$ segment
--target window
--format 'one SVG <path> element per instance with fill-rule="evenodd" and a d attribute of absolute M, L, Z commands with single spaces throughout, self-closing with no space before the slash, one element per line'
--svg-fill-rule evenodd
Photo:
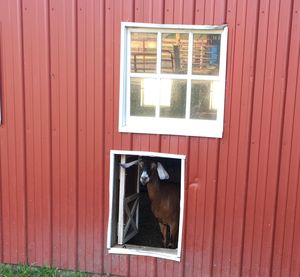
<path fill-rule="evenodd" d="M 227 26 L 166 25 L 127 23 L 122 23 L 121 53 L 120 110 L 119 131 L 124 132 L 166 134 L 213 137 L 222 137 L 224 105 L 227 36 Z"/>
<path fill-rule="evenodd" d="M 160 153 L 112 150 L 110 156 L 110 181 L 109 204 L 109 217 L 107 241 L 108 252 L 114 254 L 125 254 L 151 256 L 179 261 L 181 254 L 184 196 L 184 178 L 185 156 Z M 179 201 L 177 210 L 179 217 L 177 222 L 178 230 L 173 247 L 163 247 L 162 242 L 162 234 L 158 220 L 151 211 L 150 197 L 148 193 L 149 185 L 141 185 L 140 178 L 142 174 L 140 166 L 134 163 L 139 159 L 145 159 L 145 158 L 153 160 L 162 164 L 164 168 L 168 173 L 168 180 L 161 181 L 175 189 L 179 194 Z M 120 164 L 133 163 L 133 165 L 125 169 Z M 170 228 L 168 227 L 167 234 L 170 239 Z M 168 197 L 170 200 L 170 190 L 168 190 Z M 160 192 L 165 191 L 161 187 Z"/>

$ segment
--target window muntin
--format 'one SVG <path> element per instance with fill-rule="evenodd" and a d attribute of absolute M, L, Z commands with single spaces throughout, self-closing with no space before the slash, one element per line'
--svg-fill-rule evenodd
<path fill-rule="evenodd" d="M 225 75 L 227 32 L 227 26 L 186 26 L 162 25 L 158 28 L 152 24 L 142 24 L 140 29 L 136 23 L 123 23 L 123 54 L 121 66 L 121 75 L 120 131 L 131 132 L 169 134 L 216 137 L 222 137 L 225 84 Z"/>

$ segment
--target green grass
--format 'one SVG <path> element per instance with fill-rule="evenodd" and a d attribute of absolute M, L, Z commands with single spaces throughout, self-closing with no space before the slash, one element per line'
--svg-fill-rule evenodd
<path fill-rule="evenodd" d="M 0 264 L 0 277 L 61 277 L 59 276 L 66 277 L 87 277 L 106 276 L 110 276 L 108 275 L 100 275 L 88 273 L 80 272 L 65 271 L 54 268 L 46 267 L 38 267 L 26 265 L 12 265 Z"/>

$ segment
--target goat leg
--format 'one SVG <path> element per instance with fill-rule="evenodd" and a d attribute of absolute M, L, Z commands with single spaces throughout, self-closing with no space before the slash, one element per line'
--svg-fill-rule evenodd
<path fill-rule="evenodd" d="M 163 242 L 162 240 L 163 244 L 163 248 L 164 246 L 166 249 L 167 243 L 167 225 L 163 224 L 164 223 L 159 223 L 160 228 L 163 238 Z"/>
<path fill-rule="evenodd" d="M 175 248 L 176 246 L 176 242 L 178 229 L 178 225 L 175 221 L 175 223 L 170 224 L 170 243 L 168 244 L 168 248 Z"/>

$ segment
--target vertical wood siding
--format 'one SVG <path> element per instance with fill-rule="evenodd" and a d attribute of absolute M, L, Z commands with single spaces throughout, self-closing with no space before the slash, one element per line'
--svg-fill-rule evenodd
<path fill-rule="evenodd" d="M 82 0 L 0 0 L 0 85 L 3 122 L 0 132 L 0 263 L 26 263 L 95 272 L 107 272 L 124 276 L 212 276 L 233 277 L 300 276 L 300 86 L 300 0 L 290 0 Z M 159 135 L 118 134 L 120 31 L 120 21 L 186 24 L 228 24 L 229 30 L 224 135 L 222 139 Z M 106 249 L 106 235 L 108 216 L 109 153 L 111 149 L 151 151 L 186 155 L 186 193 L 182 259 L 179 263 L 150 257 L 109 255 Z"/>

